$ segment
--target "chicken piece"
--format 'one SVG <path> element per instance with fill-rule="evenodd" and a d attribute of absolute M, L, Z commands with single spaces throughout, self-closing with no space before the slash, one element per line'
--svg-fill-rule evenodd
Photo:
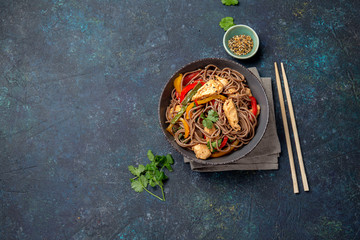
<path fill-rule="evenodd" d="M 227 99 L 224 104 L 223 107 L 223 108 L 225 115 L 226 116 L 231 127 L 236 131 L 240 131 L 241 129 L 240 125 L 238 123 L 239 121 L 236 108 L 234 102 L 231 100 L 233 99 Z"/>
<path fill-rule="evenodd" d="M 228 94 L 228 95 L 232 94 L 236 92 L 236 88 L 231 88 L 227 90 Z"/>
<path fill-rule="evenodd" d="M 238 92 L 233 94 L 228 95 L 229 98 L 236 98 L 240 97 L 240 94 Z"/>
<path fill-rule="evenodd" d="M 170 108 L 170 116 L 172 116 L 176 111 L 176 113 L 180 111 L 181 109 L 181 105 L 177 105 L 174 107 Z M 174 109 L 175 107 L 175 111 Z"/>
<path fill-rule="evenodd" d="M 207 146 L 203 144 L 198 144 L 194 146 L 192 147 L 194 148 L 192 148 L 197 158 L 205 160 L 206 159 L 209 157 L 210 157 L 211 153 Z"/>
<path fill-rule="evenodd" d="M 251 92 L 250 88 L 246 88 L 246 93 L 249 97 L 252 96 L 252 92 Z"/>
<path fill-rule="evenodd" d="M 181 105 L 176 105 L 175 108 L 175 112 L 179 112 L 181 109 Z"/>
<path fill-rule="evenodd" d="M 202 86 L 192 98 L 192 101 L 196 100 L 200 100 L 211 96 L 219 94 L 223 91 L 224 87 L 228 84 L 228 80 L 227 79 L 215 76 L 216 79 L 214 80 L 210 80 Z"/>
<path fill-rule="evenodd" d="M 224 87 L 228 84 L 228 80 L 224 78 L 216 76 L 215 75 L 215 79 L 220 82 L 221 82 Z"/>
<path fill-rule="evenodd" d="M 205 126 L 204 131 L 210 134 L 211 136 L 216 130 L 216 129 L 214 125 L 212 125 L 214 126 L 210 129 L 206 127 Z M 206 136 L 206 140 L 209 140 L 209 137 Z"/>
<path fill-rule="evenodd" d="M 214 95 L 219 94 L 222 92 L 223 88 L 223 86 L 221 82 L 214 80 L 210 80 L 202 86 L 192 98 L 192 101 L 196 100 L 200 100 L 211 96 Z"/>
<path fill-rule="evenodd" d="M 230 99 L 230 97 L 235 98 L 236 98 L 241 95 L 239 93 L 236 89 L 237 88 L 231 88 L 227 90 L 227 94 Z"/>

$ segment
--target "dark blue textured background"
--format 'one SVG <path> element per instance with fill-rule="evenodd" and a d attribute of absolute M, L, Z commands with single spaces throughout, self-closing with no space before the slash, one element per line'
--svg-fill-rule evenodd
<path fill-rule="evenodd" d="M 225 6 L 218 0 L 199 1 L 159 0 L 118 1 L 112 0 L 85 1 L 45 0 L 0 1 L 0 207 L 0 239 L 355 239 L 359 239 L 360 197 L 359 185 L 360 175 L 360 89 L 360 50 L 359 1 L 265 1 L 246 0 L 235 6 Z M 236 24 L 247 24 L 256 30 L 261 42 L 258 54 L 252 59 L 238 62 L 248 67 L 257 67 L 261 75 L 272 77 L 278 133 L 282 146 L 279 171 L 256 171 L 209 173 L 194 173 L 165 139 L 158 124 L 157 107 L 161 90 L 168 78 L 178 69 L 192 60 L 209 57 L 229 58 L 222 46 L 223 30 L 218 26 L 220 19 L 227 16 L 233 17 Z M 287 71 L 310 189 L 307 193 L 303 192 L 299 172 L 300 194 L 293 195 L 288 158 L 274 78 L 273 61 L 283 61 Z M 128 166 L 147 162 L 146 153 L 149 148 L 156 154 L 171 153 L 175 160 L 174 170 L 165 186 L 166 203 L 144 193 L 136 193 L 130 188 Z"/>

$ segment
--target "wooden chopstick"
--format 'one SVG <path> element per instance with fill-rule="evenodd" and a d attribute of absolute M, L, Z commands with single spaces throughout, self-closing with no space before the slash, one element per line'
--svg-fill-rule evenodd
<path fill-rule="evenodd" d="M 293 154 L 291 144 L 289 131 L 286 114 L 285 110 L 284 99 L 281 85 L 279 73 L 278 69 L 277 64 L 275 61 L 274 63 L 276 78 L 278 92 L 280 104 L 282 117 L 285 134 L 289 159 L 290 166 L 292 179 L 293 183 L 293 187 L 294 193 L 299 193 L 298 185 L 295 168 Z"/>
<path fill-rule="evenodd" d="M 292 127 L 298 158 L 302 180 L 304 191 L 309 191 L 309 188 L 306 174 L 303 161 L 300 144 L 297 128 L 296 123 L 293 107 L 289 88 L 288 82 L 283 63 L 281 62 L 282 75 L 284 83 L 284 86 L 287 98 L 288 108 L 289 110 Z"/>

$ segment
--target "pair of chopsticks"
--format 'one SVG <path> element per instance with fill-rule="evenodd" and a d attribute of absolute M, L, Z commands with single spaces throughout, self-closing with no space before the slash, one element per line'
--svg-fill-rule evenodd
<path fill-rule="evenodd" d="M 292 149 L 291 144 L 288 124 L 285 109 L 284 101 L 278 68 L 276 62 L 274 62 L 275 72 L 278 92 L 281 110 L 282 117 L 284 128 L 288 152 L 289 156 L 289 160 L 293 185 L 294 193 L 299 193 L 298 183 L 297 180 L 294 161 Z M 303 161 L 300 145 L 298 133 L 296 125 L 295 117 L 291 99 L 291 97 L 286 74 L 283 63 L 281 63 L 282 77 L 283 77 L 285 92 L 286 92 L 287 100 L 290 116 L 295 143 L 300 169 L 303 185 L 304 191 L 309 191 L 309 188 Z"/>

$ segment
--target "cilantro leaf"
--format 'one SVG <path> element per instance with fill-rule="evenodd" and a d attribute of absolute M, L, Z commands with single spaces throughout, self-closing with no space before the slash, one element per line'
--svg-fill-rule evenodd
<path fill-rule="evenodd" d="M 159 170 L 155 171 L 155 180 L 157 181 L 159 186 L 162 187 L 163 185 L 163 181 L 167 179 L 168 179 L 168 178 L 163 171 L 157 171 Z"/>
<path fill-rule="evenodd" d="M 219 117 L 217 112 L 211 109 L 212 110 L 209 110 L 208 114 L 207 119 L 212 120 L 210 121 L 214 122 L 218 121 Z"/>
<path fill-rule="evenodd" d="M 153 175 L 151 171 L 147 171 L 145 174 L 146 179 L 150 180 L 151 178 L 152 180 Z"/>
<path fill-rule="evenodd" d="M 139 179 L 139 180 L 144 187 L 145 189 L 147 187 L 148 183 L 148 179 L 143 175 L 141 175 Z"/>
<path fill-rule="evenodd" d="M 143 186 L 142 186 L 140 181 L 139 180 L 138 178 L 137 180 L 133 180 L 131 184 L 131 187 L 137 192 L 142 192 L 144 190 Z"/>
<path fill-rule="evenodd" d="M 165 161 L 164 165 L 171 173 L 173 170 L 171 166 L 171 165 L 174 164 L 174 161 L 171 155 L 169 154 L 167 155 L 166 156 L 166 163 Z"/>
<path fill-rule="evenodd" d="M 223 27 L 224 31 L 226 31 L 231 27 L 235 25 L 233 21 L 233 18 L 231 17 L 224 17 L 226 18 L 222 18 L 219 24 L 222 29 Z"/>
<path fill-rule="evenodd" d="M 138 168 L 131 166 L 128 167 L 129 171 L 134 175 L 138 177 L 139 177 L 141 173 L 145 171 L 145 166 L 141 164 L 138 167 Z"/>
<path fill-rule="evenodd" d="M 153 187 L 154 187 L 158 184 L 152 179 L 149 180 L 149 185 Z"/>
<path fill-rule="evenodd" d="M 209 129 L 211 129 L 213 127 L 213 123 L 209 118 L 208 120 L 207 118 L 202 121 L 203 126 Z"/>
<path fill-rule="evenodd" d="M 233 5 L 237 5 L 238 4 L 238 0 L 221 0 L 221 1 L 223 4 L 228 6 Z"/>
<path fill-rule="evenodd" d="M 218 114 L 217 112 L 211 109 L 211 111 L 210 109 L 207 116 L 202 122 L 203 126 L 209 129 L 211 129 L 213 127 L 213 123 L 214 123 L 219 120 Z"/>
<path fill-rule="evenodd" d="M 151 150 L 148 150 L 147 154 L 148 158 L 150 161 L 154 161 L 155 158 L 154 155 Z"/>
<path fill-rule="evenodd" d="M 154 162 L 151 163 L 146 165 L 146 171 L 153 171 L 157 169 L 157 164 Z"/>
<path fill-rule="evenodd" d="M 221 145 L 222 141 L 222 139 L 218 139 L 217 141 L 211 142 L 212 147 L 213 151 L 213 153 L 216 149 L 216 143 L 219 147 Z M 210 141 L 208 141 L 207 144 L 208 149 L 211 150 L 210 145 Z"/>
<path fill-rule="evenodd" d="M 165 156 L 156 156 L 155 158 L 155 162 L 157 162 L 159 164 L 163 164 L 165 162 L 166 158 Z"/>
<path fill-rule="evenodd" d="M 174 161 L 171 155 L 172 154 L 168 154 L 166 155 L 167 163 L 172 164 L 174 164 Z"/>
<path fill-rule="evenodd" d="M 137 176 L 137 174 L 135 170 L 135 167 L 131 165 L 127 167 L 129 168 L 128 169 L 133 175 Z"/>

